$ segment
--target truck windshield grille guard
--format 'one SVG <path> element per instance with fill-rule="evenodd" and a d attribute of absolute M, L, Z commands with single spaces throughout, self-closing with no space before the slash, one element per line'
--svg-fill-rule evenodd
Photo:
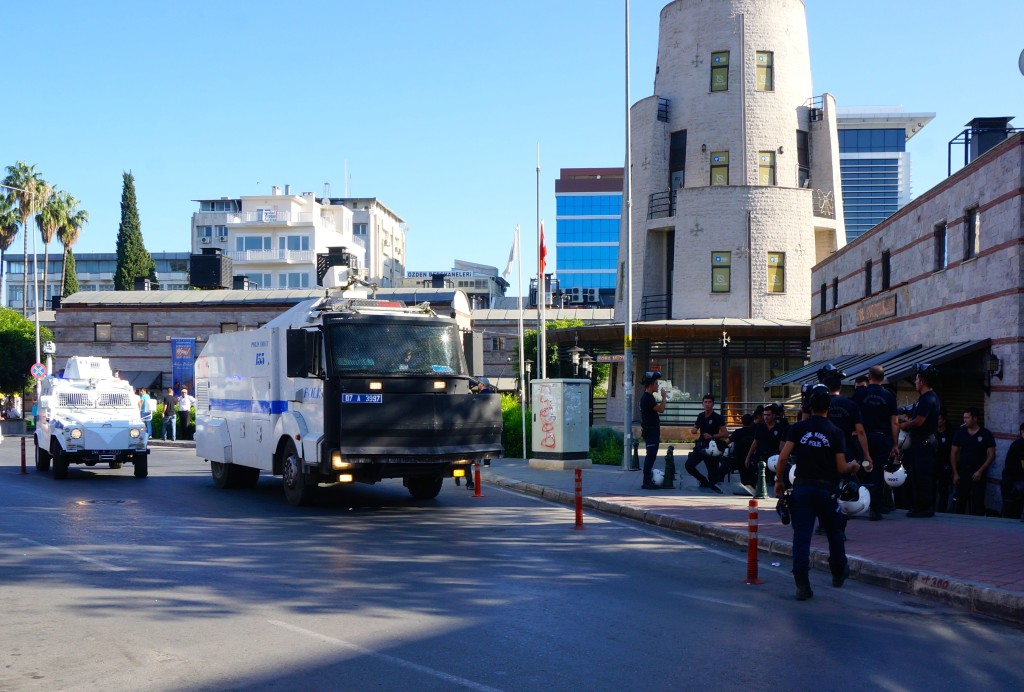
<path fill-rule="evenodd" d="M 61 392 L 58 398 L 59 406 L 69 408 L 123 408 L 132 406 L 132 400 L 131 395 L 125 392 L 103 392 L 97 396 L 87 392 Z"/>
<path fill-rule="evenodd" d="M 457 327 L 453 324 L 426 323 L 397 320 L 368 323 L 336 322 L 328 326 L 330 350 L 328 361 L 329 373 L 334 376 L 443 375 L 464 375 L 467 371 Z"/>

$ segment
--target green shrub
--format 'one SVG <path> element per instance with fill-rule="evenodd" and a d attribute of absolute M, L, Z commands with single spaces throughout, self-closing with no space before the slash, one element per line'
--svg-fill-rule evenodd
<path fill-rule="evenodd" d="M 501 397 L 503 423 L 502 438 L 502 444 L 504 448 L 504 456 L 510 458 L 526 458 L 533 451 L 529 449 L 531 443 L 531 419 L 528 411 L 526 418 L 526 440 L 528 451 L 524 454 L 522 434 L 523 426 L 520 404 L 518 396 L 504 393 Z"/>
<path fill-rule="evenodd" d="M 619 465 L 622 461 L 624 439 L 621 433 L 610 428 L 590 428 L 590 457 L 593 463 L 607 465 Z"/>

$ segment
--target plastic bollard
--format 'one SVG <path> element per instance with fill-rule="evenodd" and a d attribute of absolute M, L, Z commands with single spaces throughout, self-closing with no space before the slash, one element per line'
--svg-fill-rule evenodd
<path fill-rule="evenodd" d="M 20 448 L 21 452 L 21 467 L 20 474 L 27 474 L 26 461 L 26 438 L 21 436 L 21 444 Z"/>
<path fill-rule="evenodd" d="M 482 493 L 481 487 L 480 470 L 480 463 L 476 462 L 474 465 L 474 493 L 472 497 L 476 498 L 480 498 L 484 497 Z"/>
<path fill-rule="evenodd" d="M 575 472 L 575 486 L 574 490 L 575 498 L 575 521 L 574 530 L 581 530 L 587 528 L 583 525 L 582 484 L 582 469 L 576 467 Z"/>
<path fill-rule="evenodd" d="M 748 503 L 748 543 L 747 566 L 747 576 L 742 583 L 758 585 L 764 582 L 758 578 L 758 504 L 756 499 L 751 499 Z"/>

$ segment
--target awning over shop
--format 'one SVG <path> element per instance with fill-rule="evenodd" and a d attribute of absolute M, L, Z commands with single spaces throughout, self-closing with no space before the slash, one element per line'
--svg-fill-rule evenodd
<path fill-rule="evenodd" d="M 162 374 L 160 371 L 121 371 L 120 374 L 121 379 L 126 380 L 131 383 L 132 389 L 137 390 L 144 387 L 151 391 L 158 384 Z"/>
<path fill-rule="evenodd" d="M 789 384 L 802 385 L 809 382 L 817 382 L 817 372 L 823 367 L 831 363 L 839 370 L 848 372 L 850 368 L 855 367 L 866 360 L 870 360 L 884 354 L 871 354 L 867 355 L 857 355 L 839 356 L 834 358 L 816 361 L 771 379 L 764 383 L 764 389 Z"/>
<path fill-rule="evenodd" d="M 991 345 L 989 339 L 925 347 L 919 344 L 901 348 L 886 352 L 866 355 L 849 355 L 816 361 L 764 382 L 764 389 L 787 384 L 798 385 L 817 382 L 817 373 L 821 368 L 830 363 L 847 375 L 842 384 L 852 385 L 857 377 L 867 374 L 870 368 L 878 364 L 884 368 L 886 378 L 891 382 L 913 375 L 914 365 L 922 362 L 938 365 L 951 361 Z"/>
<path fill-rule="evenodd" d="M 852 369 L 846 369 L 847 378 L 842 381 L 846 384 L 853 384 L 855 378 L 860 375 L 866 375 L 872 365 L 880 365 L 884 368 L 886 379 L 891 382 L 913 375 L 915 363 L 929 363 L 937 366 L 990 346 L 990 338 L 972 341 L 926 347 L 918 345 L 907 349 L 901 349 L 883 354 L 884 359 Z"/>

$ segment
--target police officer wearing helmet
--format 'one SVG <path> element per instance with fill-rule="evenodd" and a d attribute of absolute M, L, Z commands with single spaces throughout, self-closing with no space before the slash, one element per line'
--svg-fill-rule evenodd
<path fill-rule="evenodd" d="M 909 419 L 899 424 L 901 430 L 908 431 L 911 438 L 911 445 L 908 456 L 910 463 L 905 463 L 911 479 L 913 496 L 912 509 L 906 513 L 909 518 L 926 518 L 933 517 L 935 512 L 935 470 L 937 447 L 936 431 L 940 406 L 939 398 L 932 388 L 937 372 L 935 367 L 927 363 L 916 363 L 915 368 L 915 387 L 920 395 L 911 412 Z"/>
<path fill-rule="evenodd" d="M 780 456 L 775 491 L 780 497 L 785 490 L 784 480 L 791 455 L 796 459 L 796 474 L 790 502 L 790 510 L 793 529 L 793 568 L 797 600 L 806 600 L 814 596 L 809 581 L 809 551 L 815 518 L 825 531 L 829 544 L 829 562 L 833 586 L 840 587 L 849 575 L 844 536 L 838 521 L 838 508 L 835 495 L 840 475 L 859 471 L 859 462 L 847 462 L 845 454 L 845 437 L 842 431 L 827 419 L 832 396 L 827 386 L 820 384 L 813 387 L 808 398 L 811 417 L 791 426 Z"/>
<path fill-rule="evenodd" d="M 830 390 L 831 400 L 827 418 L 843 431 L 847 458 L 861 462 L 865 471 L 871 471 L 873 466 L 867 439 L 859 408 L 852 400 L 840 395 L 842 380 L 846 375 L 832 364 L 828 364 L 818 372 L 818 379 Z M 881 514 L 875 511 L 870 514 L 870 519 L 877 520 L 881 518 Z"/>
<path fill-rule="evenodd" d="M 654 484 L 652 476 L 654 464 L 658 454 L 660 443 L 660 413 L 665 412 L 666 402 L 665 392 L 661 389 L 661 399 L 660 403 L 654 398 L 654 392 L 658 390 L 658 382 L 662 377 L 662 373 L 657 371 L 646 371 L 640 382 L 644 387 L 644 391 L 641 395 L 639 403 L 641 418 L 641 432 L 645 445 L 646 454 L 643 466 L 642 489 L 662 489 L 661 485 Z"/>

